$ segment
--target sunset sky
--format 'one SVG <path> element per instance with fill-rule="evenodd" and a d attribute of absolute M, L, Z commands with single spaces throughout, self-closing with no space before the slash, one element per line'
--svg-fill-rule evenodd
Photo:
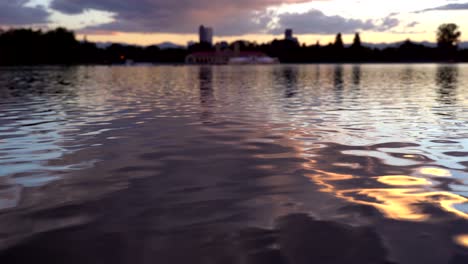
<path fill-rule="evenodd" d="M 351 42 L 354 32 L 361 32 L 362 41 L 376 43 L 398 41 L 408 39 L 419 41 L 434 41 L 436 28 L 443 23 L 453 22 L 459 25 L 462 32 L 466 30 L 466 34 L 462 35 L 462 40 L 468 40 L 468 0 L 394 0 L 390 1 L 376 0 L 191 0 L 0 0 L 0 24 L 3 28 L 12 27 L 31 27 L 52 28 L 58 26 L 63 26 L 76 31 L 79 39 L 86 35 L 88 40 L 106 42 L 110 41 L 146 45 L 169 41 L 180 44 L 185 44 L 189 41 L 197 41 L 197 28 L 201 24 L 213 27 L 215 32 L 215 41 L 242 39 L 266 43 L 274 38 L 280 38 L 285 28 L 293 28 L 300 41 L 309 44 L 314 43 L 318 40 L 323 44 L 330 42 L 338 32 L 343 33 L 345 42 Z"/>

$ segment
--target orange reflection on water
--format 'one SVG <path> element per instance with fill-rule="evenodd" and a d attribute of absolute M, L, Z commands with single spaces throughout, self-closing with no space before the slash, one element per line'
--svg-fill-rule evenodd
<path fill-rule="evenodd" d="M 451 177 L 452 175 L 450 171 L 445 169 L 439 168 L 429 167 L 425 167 L 427 168 L 422 168 L 418 171 L 421 173 L 425 175 L 441 177 Z"/>
<path fill-rule="evenodd" d="M 422 178 L 412 177 L 404 175 L 395 175 L 391 176 L 382 176 L 377 178 L 377 181 L 388 185 L 399 186 L 405 186 L 424 185 L 431 185 L 432 183 L 426 179 Z"/>
<path fill-rule="evenodd" d="M 426 220 L 428 216 L 422 213 L 415 204 L 423 202 L 425 198 L 413 193 L 419 190 L 415 189 L 363 189 L 361 190 L 352 190 L 344 192 L 348 198 L 349 201 L 355 202 L 361 204 L 370 205 L 375 207 L 389 218 L 416 221 L 421 221 Z M 368 201 L 358 200 L 350 195 L 366 196 L 376 200 L 374 201 Z"/>
<path fill-rule="evenodd" d="M 320 190 L 324 192 L 335 193 L 336 193 L 338 197 L 343 198 L 345 197 L 340 197 L 339 193 L 337 193 L 335 186 L 331 183 L 334 181 L 346 180 L 354 178 L 352 175 L 348 174 L 342 174 L 327 172 L 319 170 L 315 170 L 320 174 L 306 174 L 307 177 L 311 179 L 315 182 L 324 187 Z M 307 166 L 305 167 L 309 167 L 311 166 Z"/>
<path fill-rule="evenodd" d="M 464 234 L 462 235 L 456 236 L 454 239 L 454 240 L 458 245 L 468 248 L 468 234 Z"/>
<path fill-rule="evenodd" d="M 448 192 L 441 191 L 437 192 L 421 192 L 421 189 L 413 188 L 386 188 L 382 189 L 374 189 L 352 190 L 344 192 L 347 193 L 362 195 L 375 199 L 376 201 L 374 202 L 358 200 L 348 196 L 350 201 L 356 202 L 362 204 L 372 205 L 384 213 L 387 217 L 395 219 L 415 221 L 423 221 L 429 218 L 429 215 L 425 214 L 421 205 L 426 204 L 437 204 L 445 210 L 464 218 L 468 218 L 467 214 L 454 208 L 454 205 L 468 202 L 467 198 Z"/>
<path fill-rule="evenodd" d="M 413 221 L 422 221 L 427 220 L 430 216 L 424 212 L 423 204 L 437 205 L 447 211 L 468 219 L 468 214 L 458 210 L 453 205 L 467 203 L 468 199 L 464 197 L 450 192 L 442 191 L 433 191 L 429 188 L 432 183 L 427 179 L 403 175 L 392 175 L 375 177 L 376 181 L 389 186 L 395 186 L 398 188 L 377 188 L 355 189 L 338 189 L 332 182 L 336 181 L 354 178 L 357 177 L 347 174 L 339 174 L 316 170 L 319 174 L 312 174 L 306 175 L 315 182 L 325 187 L 320 191 L 331 193 L 337 197 L 344 199 L 350 202 L 372 206 L 376 208 L 387 217 L 394 219 Z"/>

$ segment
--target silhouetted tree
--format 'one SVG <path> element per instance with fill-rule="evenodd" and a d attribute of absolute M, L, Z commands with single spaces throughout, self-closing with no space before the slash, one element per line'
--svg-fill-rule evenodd
<path fill-rule="evenodd" d="M 334 46 L 336 48 L 340 49 L 344 48 L 344 46 L 341 33 L 338 33 L 335 39 Z"/>
<path fill-rule="evenodd" d="M 352 46 L 350 47 L 354 48 L 358 48 L 362 47 L 361 41 L 359 33 L 355 33 L 355 35 Z"/>
<path fill-rule="evenodd" d="M 76 54 L 78 46 L 78 42 L 75 37 L 74 33 L 64 28 L 57 28 L 57 29 L 49 31 L 43 34 L 42 40 L 44 44 L 47 57 L 48 61 L 54 64 L 72 64 L 76 59 Z"/>
<path fill-rule="evenodd" d="M 350 48 L 349 49 L 347 58 L 352 61 L 358 62 L 359 61 L 367 61 L 366 55 L 364 54 L 366 50 L 365 49 L 362 45 L 359 33 L 355 33 L 354 39 L 352 44 Z"/>
<path fill-rule="evenodd" d="M 458 44 L 460 40 L 461 34 L 457 25 L 452 23 L 448 24 L 443 24 L 438 28 L 437 35 L 437 43 L 439 47 L 444 48 L 449 48 L 456 47 Z"/>
<path fill-rule="evenodd" d="M 447 24 L 443 24 L 438 28 L 437 35 L 437 42 L 439 50 L 440 58 L 444 60 L 455 60 L 457 48 L 458 48 L 458 44 L 460 40 L 461 33 L 458 29 L 458 25 L 451 23 Z"/>

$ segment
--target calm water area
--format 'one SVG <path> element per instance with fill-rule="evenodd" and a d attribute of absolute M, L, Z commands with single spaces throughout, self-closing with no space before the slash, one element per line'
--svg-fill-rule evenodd
<path fill-rule="evenodd" d="M 324 65 L 226 66 L 130 66 L 36 67 L 0 68 L 0 263 L 123 263 L 294 263 L 403 263 L 468 263 L 468 64 L 410 64 Z"/>

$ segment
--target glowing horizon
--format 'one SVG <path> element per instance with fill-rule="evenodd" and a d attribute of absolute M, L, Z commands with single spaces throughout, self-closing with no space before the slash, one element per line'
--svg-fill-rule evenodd
<path fill-rule="evenodd" d="M 121 43 L 145 46 L 167 42 L 183 46 L 187 45 L 190 42 L 198 42 L 198 34 L 143 34 L 135 33 L 113 32 L 113 34 L 90 34 L 92 35 L 79 33 L 75 35 L 81 40 L 85 38 L 89 41 L 94 42 L 106 42 Z M 393 43 L 408 40 L 419 42 L 427 41 L 432 43 L 436 42 L 435 29 L 433 34 L 428 34 L 426 39 L 424 35 L 420 36 L 416 36 L 405 34 L 386 35 L 386 33 L 360 32 L 361 41 L 364 43 L 376 44 Z M 283 39 L 284 35 L 250 35 L 226 37 L 214 37 L 214 43 L 223 41 L 232 42 L 238 40 L 245 40 L 260 43 L 268 43 L 276 39 Z M 319 42 L 320 45 L 326 45 L 334 42 L 336 35 L 301 35 L 295 34 L 301 44 L 311 45 Z M 352 44 L 355 34 L 342 34 L 344 44 Z M 468 39 L 464 40 L 461 41 L 468 41 Z"/>

